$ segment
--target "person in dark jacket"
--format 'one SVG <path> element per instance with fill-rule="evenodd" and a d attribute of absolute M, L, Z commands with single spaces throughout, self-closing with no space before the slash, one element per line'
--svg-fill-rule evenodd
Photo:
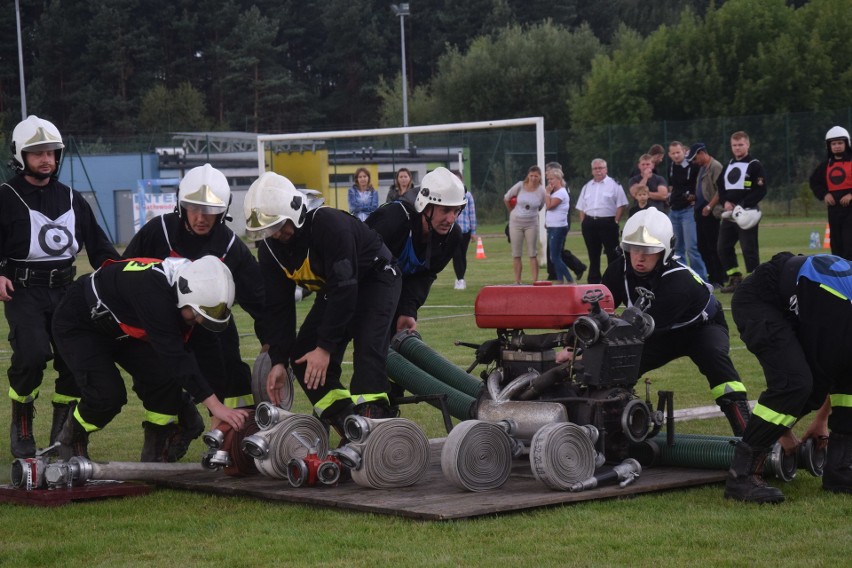
<path fill-rule="evenodd" d="M 402 200 L 383 205 L 367 219 L 366 223 L 379 234 L 390 250 L 403 274 L 401 292 L 392 331 L 416 330 L 418 310 L 425 302 L 434 281 L 452 259 L 462 237 L 461 230 L 455 221 L 466 203 L 464 186 L 457 176 L 445 168 L 439 167 L 423 177 L 420 190 L 413 204 Z"/>
<path fill-rule="evenodd" d="M 259 261 L 264 277 L 266 297 L 265 324 L 272 368 L 267 377 L 267 391 L 273 404 L 280 402 L 280 388 L 288 378 L 287 365 L 291 365 L 317 416 L 343 436 L 343 420 L 354 413 L 373 418 L 391 417 L 388 393 L 390 388 L 385 367 L 389 344 L 388 333 L 397 304 L 401 285 L 400 273 L 390 252 L 376 232 L 347 212 L 327 207 L 308 210 L 307 197 L 296 189 L 288 179 L 273 172 L 266 172 L 251 185 L 244 202 L 247 232 L 250 238 L 259 241 Z M 297 284 L 316 293 L 314 303 L 297 333 L 294 289 Z M 353 372 L 348 390 L 341 382 L 343 355 L 350 340 L 353 344 Z"/>
<path fill-rule="evenodd" d="M 830 233 L 831 253 L 852 261 L 852 188 L 852 147 L 848 131 L 840 126 L 835 126 L 826 133 L 827 159 L 817 166 L 810 178 L 810 187 L 816 198 L 824 202 L 827 208 L 828 222 Z"/>
<path fill-rule="evenodd" d="M 81 392 L 79 402 L 69 414 L 57 438 L 63 460 L 75 455 L 88 456 L 89 433 L 105 428 L 127 402 L 125 383 L 117 364 L 129 373 L 146 409 L 145 438 L 141 461 L 176 461 L 172 446 L 178 435 L 178 415 L 182 389 L 204 404 L 215 418 L 240 430 L 248 414 L 245 410 L 228 408 L 218 399 L 200 371 L 195 358 L 184 344 L 197 324 L 217 332 L 227 328 L 234 297 L 234 283 L 228 267 L 216 257 L 205 256 L 195 261 L 180 259 L 133 259 L 108 263 L 73 284 L 56 310 L 52 327 L 57 347 L 74 374 Z"/>
<path fill-rule="evenodd" d="M 255 321 L 256 333 L 260 336 L 259 324 L 264 298 L 263 283 L 259 266 L 253 254 L 225 223 L 231 198 L 230 188 L 226 177 L 208 163 L 188 171 L 179 184 L 177 211 L 149 220 L 132 239 L 124 252 L 124 258 L 148 257 L 160 259 L 174 257 L 196 260 L 207 255 L 212 255 L 222 260 L 231 271 L 236 287 L 236 301 Z M 238 330 L 232 318 L 222 333 L 213 333 L 202 327 L 196 329 L 189 340 L 188 347 L 194 354 L 204 376 L 218 397 L 230 408 L 252 407 L 257 401 L 253 400 L 251 386 L 251 369 L 242 359 Z M 181 435 L 186 446 L 203 432 L 204 424 L 195 407 L 196 402 L 185 396 L 181 408 Z"/>
<path fill-rule="evenodd" d="M 84 246 L 91 266 L 98 267 L 106 260 L 119 258 L 119 254 L 98 224 L 90 207 L 82 195 L 57 180 L 64 147 L 60 132 L 51 122 L 32 115 L 16 126 L 12 134 L 11 163 L 16 175 L 0 187 L 0 301 L 4 302 L 12 355 L 8 372 L 12 414 L 9 445 L 15 458 L 34 457 L 37 445 L 33 433 L 33 417 L 47 362 L 53 359 L 53 366 L 58 374 L 53 397 L 53 420 L 49 439 L 52 445 L 70 409 L 70 404 L 81 395 L 74 378 L 60 354 L 56 353 L 50 324 L 56 308 L 75 275 L 74 258 Z"/>
<path fill-rule="evenodd" d="M 689 357 L 707 379 L 714 399 L 728 420 L 734 435 L 742 435 L 750 416 L 746 389 L 731 360 L 728 327 L 720 304 L 712 292 L 712 286 L 703 281 L 693 270 L 672 258 L 673 232 L 671 222 L 666 215 L 652 207 L 629 218 L 623 230 L 621 246 L 624 256 L 609 264 L 602 281 L 611 291 L 616 305 L 632 306 L 641 304 L 654 321 L 654 332 L 645 340 L 640 363 L 640 374 L 647 373 L 681 357 Z M 653 297 L 643 299 L 642 289 L 650 291 Z"/>
<path fill-rule="evenodd" d="M 725 498 L 758 503 L 776 503 L 784 500 L 783 492 L 766 484 L 763 478 L 763 466 L 768 452 L 777 440 L 788 453 L 795 451 L 798 441 L 790 430 L 799 419 L 812 411 L 818 411 L 802 440 L 813 439 L 817 448 L 827 448 L 822 484 L 824 490 L 852 494 L 852 377 L 848 371 L 852 366 L 852 303 L 852 262 L 834 255 L 797 256 L 789 252 L 781 252 L 757 268 L 735 291 L 731 305 L 734 320 L 746 346 L 759 360 L 766 379 L 766 390 L 761 393 L 741 442 L 736 447 L 726 482 Z"/>

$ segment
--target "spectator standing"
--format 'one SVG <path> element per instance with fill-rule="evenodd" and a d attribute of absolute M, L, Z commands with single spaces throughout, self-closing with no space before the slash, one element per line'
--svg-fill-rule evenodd
<path fill-rule="evenodd" d="M 816 197 L 826 204 L 831 240 L 831 253 L 852 261 L 852 209 L 850 205 L 852 201 L 852 149 L 850 149 L 850 136 L 847 130 L 839 126 L 835 126 L 826 133 L 827 158 L 815 170 L 810 178 L 810 187 Z"/>
<path fill-rule="evenodd" d="M 588 283 L 601 283 L 600 257 L 602 248 L 610 263 L 617 257 L 617 249 L 619 242 L 619 222 L 627 207 L 627 199 L 621 185 L 607 175 L 607 163 L 602 159 L 594 159 L 591 164 L 593 179 L 586 183 L 581 191 L 576 207 L 579 212 L 582 233 L 589 257 Z"/>
<path fill-rule="evenodd" d="M 637 184 L 636 186 L 630 187 L 634 194 L 635 200 L 634 205 L 630 208 L 628 217 L 631 217 L 635 214 L 651 207 L 649 199 L 649 191 L 646 185 Z"/>
<path fill-rule="evenodd" d="M 697 237 L 694 214 L 694 205 L 699 166 L 688 162 L 685 158 L 685 147 L 681 142 L 673 141 L 669 146 L 669 157 L 671 161 L 669 168 L 670 199 L 671 209 L 669 216 L 672 223 L 675 239 L 675 253 L 703 279 L 707 280 L 707 269 L 697 247 Z"/>
<path fill-rule="evenodd" d="M 545 220 L 548 240 L 547 240 L 549 259 L 554 268 L 556 282 L 568 284 L 573 282 L 568 268 L 562 257 L 565 242 L 570 226 L 569 220 L 570 202 L 570 197 L 564 182 L 562 169 L 548 169 L 546 175 L 547 181 L 545 203 L 546 207 Z"/>
<path fill-rule="evenodd" d="M 459 244 L 456 248 L 453 257 L 453 266 L 456 278 L 454 289 L 458 290 L 462 290 L 466 289 L 465 277 L 467 266 L 467 253 L 470 243 L 476 240 L 476 229 L 477 223 L 474 197 L 467 187 L 465 187 L 465 200 L 466 204 L 459 214 L 457 219 L 457 223 L 461 231 L 461 240 Z M 453 170 L 453 172 L 463 183 L 463 178 L 461 174 L 458 170 Z"/>
<path fill-rule="evenodd" d="M 413 182 L 413 177 L 409 169 L 405 167 L 398 169 L 394 177 L 394 183 L 390 188 L 388 192 L 386 202 L 390 202 L 402 198 L 404 198 L 413 203 L 416 196 L 417 190 Z"/>
<path fill-rule="evenodd" d="M 509 237 L 512 249 L 514 278 L 516 284 L 520 284 L 522 275 L 522 257 L 525 243 L 533 282 L 538 279 L 538 268 L 537 253 L 539 229 L 539 212 L 545 205 L 545 190 L 542 184 L 541 169 L 537 166 L 531 166 L 524 180 L 517 183 L 508 190 L 504 197 L 505 205 L 510 212 L 509 223 Z"/>
<path fill-rule="evenodd" d="M 643 154 L 638 161 L 638 173 L 628 180 L 628 185 L 631 196 L 634 200 L 636 199 L 635 188 L 640 185 L 646 186 L 649 196 L 649 205 L 665 213 L 669 212 L 669 185 L 665 178 L 655 172 L 655 163 L 653 157 L 649 154 Z"/>
<path fill-rule="evenodd" d="M 372 185 L 370 172 L 365 167 L 359 167 L 355 173 L 355 181 L 348 191 L 348 202 L 349 212 L 355 216 L 361 221 L 365 221 L 368 216 L 378 208 L 378 193 Z"/>
<path fill-rule="evenodd" d="M 696 226 L 697 246 L 707 269 L 708 281 L 713 284 L 715 288 L 720 288 L 726 279 L 725 274 L 718 256 L 717 247 L 721 214 L 723 209 L 720 203 L 716 183 L 722 172 L 722 165 L 709 154 L 704 143 L 699 142 L 692 145 L 686 158 L 690 163 L 700 166 L 696 187 L 696 199 L 693 210 Z"/>

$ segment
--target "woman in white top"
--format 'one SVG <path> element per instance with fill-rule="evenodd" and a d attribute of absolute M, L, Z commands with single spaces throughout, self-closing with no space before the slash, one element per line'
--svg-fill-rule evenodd
<path fill-rule="evenodd" d="M 531 166 L 525 179 L 517 183 L 508 190 L 504 197 L 504 201 L 510 213 L 509 222 L 509 236 L 511 243 L 515 284 L 521 284 L 522 266 L 521 256 L 526 242 L 526 251 L 529 258 L 533 283 L 538 279 L 538 272 L 537 249 L 539 225 L 539 212 L 545 205 L 545 192 L 542 182 L 541 169 L 537 166 Z"/>
<path fill-rule="evenodd" d="M 570 226 L 568 217 L 570 208 L 570 196 L 564 183 L 563 172 L 559 169 L 549 169 L 546 174 L 547 182 L 545 200 L 546 209 L 545 220 L 547 231 L 549 253 L 557 283 L 572 283 L 573 281 L 568 268 L 562 257 L 565 242 Z"/>

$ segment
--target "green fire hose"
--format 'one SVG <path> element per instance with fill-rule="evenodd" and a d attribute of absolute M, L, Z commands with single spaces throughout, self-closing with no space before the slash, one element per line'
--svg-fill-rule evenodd
<path fill-rule="evenodd" d="M 450 414 L 461 421 L 471 419 L 475 410 L 475 398 L 458 390 L 436 378 L 413 363 L 392 349 L 389 349 L 386 365 L 388 376 L 395 382 L 409 392 L 420 395 L 433 394 L 446 394 L 448 398 L 448 403 Z"/>
<path fill-rule="evenodd" d="M 485 388 L 485 383 L 469 374 L 445 358 L 433 349 L 424 343 L 418 333 L 401 333 L 396 335 L 391 346 L 394 350 L 425 372 L 445 383 L 454 389 L 475 399 L 479 397 Z"/>

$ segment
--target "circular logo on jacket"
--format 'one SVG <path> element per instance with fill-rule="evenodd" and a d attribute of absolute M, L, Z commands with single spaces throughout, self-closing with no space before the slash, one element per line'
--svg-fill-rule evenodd
<path fill-rule="evenodd" d="M 730 168 L 727 174 L 727 179 L 728 183 L 732 185 L 737 183 L 743 175 L 743 171 L 738 168 Z"/>
<path fill-rule="evenodd" d="M 73 236 L 67 228 L 61 225 L 51 224 L 47 224 L 41 227 L 38 237 L 38 242 L 41 249 L 49 256 L 62 256 L 73 244 Z"/>
<path fill-rule="evenodd" d="M 843 167 L 833 167 L 828 174 L 829 179 L 833 184 L 837 185 L 841 185 L 846 179 L 846 173 Z"/>

